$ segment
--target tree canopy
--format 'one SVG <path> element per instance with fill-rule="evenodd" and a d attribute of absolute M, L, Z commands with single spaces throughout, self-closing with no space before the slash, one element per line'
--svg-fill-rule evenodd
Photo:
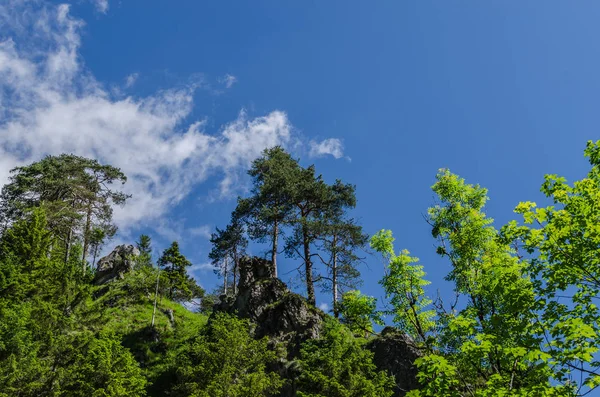
<path fill-rule="evenodd" d="M 449 265 L 446 277 L 456 297 L 449 302 L 431 295 L 435 287 L 427 280 L 428 265 L 397 245 L 391 230 L 382 230 L 369 237 L 354 215 L 357 186 L 336 179 L 332 184 L 312 165 L 304 166 L 281 147 L 270 148 L 252 163 L 249 175 L 253 186 L 247 197 L 239 198 L 227 225 L 213 232 L 209 257 L 223 279 L 222 290 L 207 295 L 189 273 L 192 264 L 176 240 L 163 250 L 154 268 L 152 256 L 154 241 L 142 234 L 136 244 L 140 252 L 133 268 L 105 284 L 98 283 L 92 269 L 107 240 L 118 231 L 112 220 L 113 206 L 124 204 L 129 197 L 112 187 L 127 180 L 118 168 L 73 155 L 49 156 L 33 164 L 14 169 L 0 199 L 0 396 L 277 396 L 390 396 L 427 397 L 582 396 L 595 394 L 600 384 L 600 312 L 596 304 L 600 294 L 600 141 L 588 143 L 584 152 L 591 166 L 585 178 L 571 183 L 559 175 L 547 175 L 541 187 L 546 205 L 524 200 L 515 207 L 516 219 L 500 226 L 486 213 L 487 190 L 445 169 L 438 170 L 432 189 L 435 198 L 426 215 L 438 256 Z M 265 244 L 275 278 L 281 262 L 277 254 L 284 252 L 302 280 L 305 299 L 281 286 L 281 280 L 255 280 L 256 291 L 238 291 L 241 258 Z M 254 322 L 265 318 L 245 314 L 234 306 L 245 302 L 260 307 L 256 299 L 263 293 L 274 297 L 269 309 L 291 301 L 300 319 L 310 318 L 315 328 L 307 334 L 275 332 L 266 338 Z M 392 369 L 396 356 L 382 366 L 368 346 L 384 337 L 381 326 L 392 327 L 416 355 L 414 366 L 419 387 L 402 391 Z M 371 296 L 360 293 L 361 264 L 371 259 L 370 251 L 383 261 L 385 272 L 379 283 L 382 294 Z M 279 311 L 276 322 L 292 333 L 304 322 Z M 314 307 L 319 292 L 331 300 L 332 317 Z"/>

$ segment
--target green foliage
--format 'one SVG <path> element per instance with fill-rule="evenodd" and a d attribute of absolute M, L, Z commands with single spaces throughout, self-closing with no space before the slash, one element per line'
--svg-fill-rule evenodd
<path fill-rule="evenodd" d="M 153 300 L 155 276 L 158 270 L 150 267 L 143 267 L 126 274 L 122 280 L 116 280 L 105 286 L 96 287 L 93 294 L 99 297 L 88 303 L 85 313 L 80 314 L 85 327 L 98 334 L 119 340 L 123 346 L 129 350 L 141 367 L 143 376 L 148 382 L 146 389 L 149 396 L 163 397 L 176 385 L 177 355 L 188 348 L 190 339 L 197 336 L 206 326 L 207 316 L 191 312 L 180 304 L 164 298 L 158 300 L 154 327 L 150 327 L 153 311 Z M 144 292 L 143 279 L 147 279 L 147 292 Z"/>
<path fill-rule="evenodd" d="M 127 178 L 118 168 L 108 165 L 102 165 L 98 161 L 73 155 L 64 154 L 59 156 L 48 156 L 38 162 L 11 170 L 10 182 L 4 186 L 0 197 L 2 216 L 8 223 L 16 221 L 33 208 L 44 207 L 48 216 L 48 225 L 64 246 L 66 258 L 69 254 L 72 242 L 78 235 L 82 243 L 81 259 L 85 260 L 92 243 L 97 245 L 99 241 L 93 241 L 99 234 L 92 232 L 96 229 L 101 229 L 105 238 L 114 236 L 117 227 L 112 223 L 112 205 L 121 205 L 130 197 L 113 189 L 109 186 L 116 182 L 125 183 Z"/>
<path fill-rule="evenodd" d="M 536 336 L 544 340 L 543 351 L 551 357 L 556 369 L 552 375 L 556 382 L 573 384 L 580 394 L 596 389 L 600 382 L 600 363 L 597 356 L 600 345 L 600 312 L 597 306 L 600 290 L 600 228 L 598 222 L 600 211 L 598 205 L 600 198 L 600 142 L 589 141 L 584 152 L 590 163 L 591 168 L 586 178 L 569 185 L 564 177 L 547 174 L 541 188 L 542 193 L 552 201 L 553 205 L 541 207 L 532 202 L 521 202 L 514 211 L 523 216 L 523 225 L 513 221 L 503 228 L 503 236 L 523 251 L 539 304 L 537 321 L 540 325 Z"/>
<path fill-rule="evenodd" d="M 152 245 L 151 238 L 147 235 L 143 234 L 139 236 L 139 241 L 136 242 L 136 246 L 140 252 L 140 255 L 138 256 L 136 265 L 139 267 L 148 266 L 153 267 L 152 258 Z"/>
<path fill-rule="evenodd" d="M 383 321 L 380 314 L 375 307 L 377 302 L 375 298 L 361 294 L 359 290 L 352 290 L 343 294 L 342 299 L 338 304 L 338 309 L 341 315 L 341 321 L 349 327 L 355 335 L 360 335 L 367 336 L 373 333 L 373 324 L 383 325 Z"/>
<path fill-rule="evenodd" d="M 532 283 L 526 275 L 526 263 L 519 259 L 491 225 L 493 221 L 482 210 L 487 199 L 486 190 L 476 185 L 466 184 L 464 180 L 446 170 L 441 170 L 437 176 L 437 181 L 433 188 L 439 199 L 439 204 L 429 209 L 429 221 L 432 226 L 432 233 L 439 241 L 437 252 L 451 261 L 452 269 L 446 279 L 454 282 L 457 295 L 465 300 L 463 309 L 446 311 L 440 304 L 438 315 L 439 319 L 439 333 L 430 353 L 417 362 L 424 388 L 420 395 L 434 396 L 491 395 L 527 395 L 535 390 L 551 393 L 558 390 L 567 391 L 562 385 L 553 386 L 547 381 L 553 367 L 548 355 L 540 349 L 540 339 L 536 337 L 539 325 L 536 321 L 537 304 Z"/>
<path fill-rule="evenodd" d="M 202 297 L 204 293 L 203 289 L 198 286 L 193 278 L 187 274 L 187 268 L 193 264 L 183 255 L 179 252 L 179 243 L 173 242 L 169 248 L 165 249 L 162 255 L 158 260 L 158 264 L 163 271 L 165 276 L 168 290 L 168 295 L 169 299 L 179 301 L 188 301 L 198 297 Z"/>
<path fill-rule="evenodd" d="M 387 262 L 386 274 L 380 282 L 393 308 L 386 313 L 393 315 L 395 325 L 400 329 L 421 342 L 425 342 L 434 326 L 435 311 L 425 309 L 433 302 L 426 296 L 424 288 L 431 283 L 424 279 L 425 273 L 422 266 L 417 264 L 418 258 L 410 257 L 408 250 L 402 250 L 399 256 L 395 254 L 393 243 L 394 239 L 390 230 L 381 230 L 371 238 L 370 244 L 372 248 L 383 256 Z"/>
<path fill-rule="evenodd" d="M 335 318 L 339 316 L 337 305 L 341 293 L 347 290 L 358 288 L 362 283 L 358 266 L 362 259 L 357 254 L 357 250 L 365 248 L 369 237 L 363 232 L 362 228 L 354 219 L 348 218 L 347 211 L 356 205 L 355 186 L 344 184 L 339 180 L 330 187 L 331 192 L 326 210 L 317 222 L 313 223 L 312 227 L 317 237 L 317 247 L 319 251 L 318 257 L 326 269 L 317 276 L 316 280 L 320 285 L 323 292 L 330 292 L 332 296 L 332 304 Z"/>
<path fill-rule="evenodd" d="M 250 325 L 247 320 L 242 320 L 226 314 L 219 314 L 212 318 L 208 328 L 200 335 L 190 342 L 190 348 L 178 357 L 177 362 L 178 385 L 175 389 L 177 396 L 216 397 L 257 397 L 278 395 L 278 391 L 284 383 L 276 373 L 267 371 L 267 365 L 276 359 L 275 353 L 267 348 L 267 339 L 256 340 L 252 337 Z"/>
<path fill-rule="evenodd" d="M 74 247 L 68 261 L 64 263 L 61 249 L 56 256 L 53 248 L 56 238 L 49 229 L 45 212 L 42 208 L 36 208 L 5 232 L 0 242 L 0 272 L 3 276 L 0 288 L 0 389 L 0 395 L 37 396 L 41 395 L 64 396 L 144 396 L 145 379 L 141 376 L 139 367 L 131 355 L 116 342 L 98 338 L 92 333 L 80 331 L 78 322 L 80 306 L 89 296 L 89 279 L 81 275 L 81 246 Z"/>
<path fill-rule="evenodd" d="M 288 257 L 301 260 L 304 266 L 298 268 L 299 276 L 303 277 L 309 303 L 315 305 L 315 284 L 319 284 L 324 292 L 331 292 L 335 309 L 340 293 L 347 289 L 357 288 L 360 284 L 360 273 L 356 267 L 360 259 L 354 252 L 366 244 L 367 238 L 362 231 L 362 227 L 346 215 L 356 205 L 355 186 L 337 181 L 329 186 L 317 172 L 313 165 L 304 168 L 282 148 L 277 146 L 265 150 L 260 157 L 253 162 L 248 174 L 252 177 L 253 185 L 250 197 L 238 199 L 238 204 L 232 215 L 231 228 L 238 223 L 245 224 L 250 239 L 263 243 L 268 241 L 275 276 L 277 277 L 277 257 L 280 237 L 285 236 L 284 251 Z M 227 230 L 219 230 L 212 236 L 213 250 L 210 256 L 222 276 L 228 274 L 227 253 L 234 245 L 231 241 L 242 241 L 239 237 L 229 239 Z M 326 268 L 321 272 L 315 258 Z M 224 279 L 224 290 L 228 283 Z"/>
<path fill-rule="evenodd" d="M 204 296 L 204 292 L 187 273 L 190 264 L 175 242 L 163 252 L 156 269 L 152 265 L 150 237 L 142 235 L 137 245 L 141 252 L 135 269 L 105 286 L 92 285 L 93 273 L 86 268 L 88 253 L 95 259 L 105 241 L 117 231 L 111 222 L 113 205 L 123 203 L 128 197 L 109 188 L 113 182 L 125 182 L 125 176 L 116 168 L 73 155 L 50 156 L 34 164 L 14 169 L 9 184 L 1 191 L 0 214 L 4 226 L 0 240 L 0 397 L 77 396 L 276 396 L 285 385 L 302 397 L 390 396 L 395 383 L 385 372 L 377 372 L 365 344 L 375 324 L 383 324 L 374 299 L 353 289 L 360 283 L 357 252 L 368 240 L 361 228 L 347 213 L 356 205 L 355 187 L 338 181 L 329 186 L 312 166 L 304 168 L 281 148 L 272 148 L 255 161 L 249 173 L 254 183 L 251 197 L 239 201 L 230 226 L 213 234 L 211 260 L 223 267 L 224 289 L 237 277 L 237 264 L 246 247 L 246 231 L 254 241 L 269 241 L 274 264 L 280 235 L 285 235 L 285 253 L 301 260 L 309 301 L 314 304 L 314 283 L 333 295 L 334 314 L 341 314 L 341 322 L 327 317 L 321 338 L 303 342 L 296 362 L 298 371 L 285 382 L 275 370 L 281 369 L 284 351 L 275 352 L 267 339 L 255 340 L 252 322 L 216 312 L 207 325 L 207 315 L 193 313 L 178 303 Z M 508 223 L 498 232 L 484 210 L 488 191 L 442 169 L 433 187 L 438 203 L 429 209 L 427 219 L 438 242 L 436 252 L 452 264 L 446 279 L 454 284 L 457 301 L 450 306 L 428 299 L 424 268 L 405 250 L 396 253 L 391 231 L 382 230 L 370 239 L 370 246 L 384 257 L 387 272 L 381 281 L 395 326 L 412 337 L 424 353 L 415 363 L 422 389 L 410 391 L 408 397 L 590 396 L 600 384 L 600 312 L 597 306 L 600 290 L 600 142 L 588 142 L 585 152 L 592 166 L 586 178 L 570 184 L 557 175 L 547 175 L 541 190 L 553 204 L 542 208 L 531 202 L 521 202 L 515 209 L 524 221 Z M 218 298 L 215 293 L 202 299 L 202 310 L 209 312 Z M 158 279 L 159 297 L 154 313 L 154 293 Z M 338 300 L 338 292 L 350 289 Z"/>
<path fill-rule="evenodd" d="M 234 216 L 231 223 L 223 230 L 217 228 L 215 233 L 211 234 L 211 240 L 212 248 L 209 254 L 209 257 L 215 267 L 215 273 L 220 274 L 224 280 L 224 289 L 223 293 L 227 295 L 227 286 L 230 284 L 229 275 L 232 274 L 233 293 L 235 294 L 235 290 L 237 282 L 238 269 L 240 260 L 245 254 L 248 243 L 248 241 L 244 234 L 244 227 L 240 219 Z"/>
<path fill-rule="evenodd" d="M 269 240 L 271 244 L 270 251 L 275 273 L 277 276 L 277 264 L 278 242 L 283 226 L 287 221 L 292 211 L 291 189 L 295 182 L 300 168 L 298 161 L 292 158 L 282 147 L 277 146 L 265 150 L 260 158 L 254 160 L 248 174 L 252 179 L 253 186 L 250 198 L 238 199 L 237 207 L 231 218 L 244 221 L 248 228 L 248 235 L 254 240 L 261 242 Z"/>
<path fill-rule="evenodd" d="M 110 337 L 104 337 L 96 338 L 89 334 L 80 334 L 73 336 L 67 336 L 61 345 L 57 355 L 59 369 L 53 383 L 54 395 L 61 396 L 85 397 L 89 396 L 98 397 L 130 397 L 145 396 L 146 379 L 142 375 L 139 365 L 128 350 L 124 348 L 118 340 Z"/>
<path fill-rule="evenodd" d="M 322 338 L 305 342 L 301 349 L 300 358 L 301 374 L 298 380 L 298 397 L 390 397 L 393 393 L 394 380 L 384 372 L 377 372 L 375 366 L 372 362 L 372 353 L 364 348 L 364 339 L 354 337 L 351 331 L 332 319 L 328 319 L 325 324 Z"/>
<path fill-rule="evenodd" d="M 285 251 L 288 257 L 303 260 L 304 266 L 300 273 L 304 277 L 307 290 L 307 298 L 310 304 L 315 305 L 314 279 L 313 246 L 318 240 L 321 234 L 321 220 L 329 206 L 333 201 L 333 191 L 324 181 L 321 175 L 317 175 L 314 165 L 300 169 L 292 183 L 290 200 L 294 210 L 290 217 L 289 223 L 292 229 L 286 238 L 285 245 Z"/>

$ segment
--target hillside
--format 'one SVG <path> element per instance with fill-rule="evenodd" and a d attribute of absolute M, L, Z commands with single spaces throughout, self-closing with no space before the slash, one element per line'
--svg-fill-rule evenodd
<path fill-rule="evenodd" d="M 585 152 L 591 167 L 587 177 L 570 185 L 558 175 L 547 175 L 541 191 L 555 203 L 544 208 L 531 201 L 520 203 L 514 210 L 523 218 L 496 228 L 485 212 L 488 191 L 442 168 L 432 188 L 437 201 L 426 213 L 438 254 L 451 264 L 445 279 L 453 284 L 456 298 L 450 302 L 432 298 L 425 268 L 407 249 L 397 250 L 392 231 L 383 229 L 369 237 L 349 212 L 356 206 L 356 187 L 338 180 L 329 185 L 312 166 L 304 168 L 281 147 L 267 149 L 252 165 L 253 188 L 247 197 L 239 198 L 226 227 L 211 234 L 211 264 L 223 283 L 208 293 L 188 271 L 192 265 L 175 240 L 154 261 L 151 237 L 142 234 L 134 245 L 119 245 L 100 260 L 97 255 L 118 230 L 112 222 L 112 207 L 129 199 L 111 184 L 127 180 L 117 168 L 72 155 L 50 156 L 32 165 L 16 168 L 0 199 L 0 397 L 90 396 L 257 397 L 393 397 L 587 396 L 600 385 L 598 354 L 600 314 L 596 303 L 599 296 L 600 142 L 588 142 Z M 385 266 L 380 299 L 360 293 L 362 249 L 378 254 Z M 278 269 L 285 260 L 296 260 L 302 288 L 291 289 L 279 278 Z M 316 307 L 317 290 L 329 296 L 332 308 L 329 314 Z M 267 259 L 248 255 L 250 242 L 268 247 Z"/>

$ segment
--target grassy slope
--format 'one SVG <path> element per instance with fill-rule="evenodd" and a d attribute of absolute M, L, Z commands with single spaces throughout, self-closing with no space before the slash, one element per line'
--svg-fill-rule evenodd
<path fill-rule="evenodd" d="M 153 294 L 142 287 L 138 276 L 132 274 L 121 280 L 110 283 L 106 286 L 94 287 L 93 294 L 96 298 L 88 300 L 82 318 L 85 327 L 101 334 L 114 334 L 121 340 L 123 345 L 130 350 L 139 363 L 151 385 L 148 390 L 150 396 L 162 396 L 162 391 L 169 388 L 174 376 L 174 363 L 178 352 L 190 338 L 198 334 L 206 324 L 208 319 L 205 315 L 191 312 L 180 304 L 164 298 L 158 300 L 154 328 L 150 327 L 153 310 Z M 171 322 L 168 310 L 172 310 L 174 322 Z"/>

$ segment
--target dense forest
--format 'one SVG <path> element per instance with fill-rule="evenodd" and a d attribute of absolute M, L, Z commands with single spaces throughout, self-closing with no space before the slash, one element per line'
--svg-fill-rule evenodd
<path fill-rule="evenodd" d="M 351 213 L 356 206 L 356 186 L 339 180 L 329 184 L 313 165 L 305 167 L 281 147 L 266 149 L 247 171 L 253 187 L 247 196 L 239 198 L 228 222 L 212 234 L 210 258 L 223 283 L 213 291 L 206 291 L 187 273 L 190 263 L 175 240 L 155 261 L 151 237 L 143 235 L 130 246 L 109 246 L 118 229 L 113 220 L 113 207 L 126 204 L 129 197 L 118 189 L 128 178 L 116 167 L 73 155 L 48 156 L 35 163 L 13 169 L 0 197 L 0 396 L 204 396 L 208 397 L 265 396 L 335 397 L 426 396 L 592 396 L 600 382 L 600 313 L 597 305 L 600 289 L 600 141 L 587 143 L 584 153 L 590 164 L 588 176 L 571 184 L 558 175 L 546 175 L 541 188 L 547 207 L 526 200 L 515 207 L 516 220 L 500 226 L 485 214 L 487 191 L 442 168 L 434 178 L 434 203 L 425 214 L 438 252 L 452 267 L 445 279 L 454 286 L 455 298 L 448 302 L 429 296 L 426 267 L 406 249 L 396 246 L 390 229 L 368 236 Z M 380 281 L 385 303 L 359 292 L 364 252 L 378 256 L 386 265 L 385 275 Z M 281 261 L 294 261 L 303 288 L 292 292 L 277 276 Z M 315 290 L 329 296 L 333 313 L 325 313 L 315 307 Z M 248 244 L 259 244 L 269 252 L 264 258 L 247 256 Z"/>

